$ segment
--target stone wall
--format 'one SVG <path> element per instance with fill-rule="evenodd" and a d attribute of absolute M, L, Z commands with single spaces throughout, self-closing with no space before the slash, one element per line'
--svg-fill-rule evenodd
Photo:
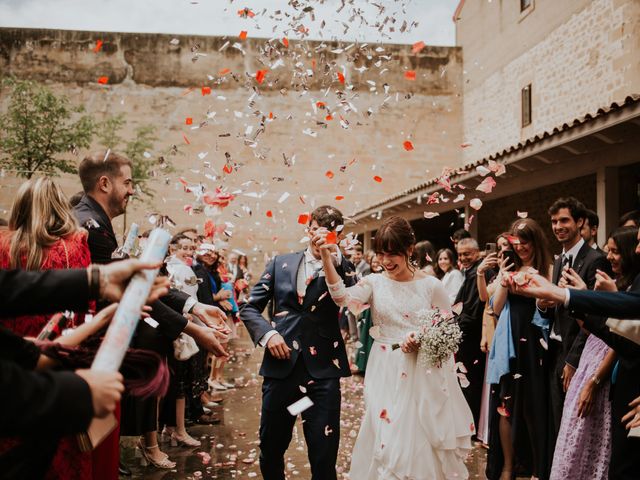
<path fill-rule="evenodd" d="M 153 156 L 175 145 L 179 153 L 172 158 L 177 172 L 168 175 L 159 168 L 152 205 L 132 205 L 127 220 L 146 223 L 145 215 L 152 210 L 165 212 L 181 226 L 203 225 L 206 215 L 188 215 L 183 208 L 194 203 L 193 195 L 185 192 L 178 180 L 182 176 L 189 184 L 204 183 L 209 191 L 220 186 L 238 196 L 221 216 L 213 218 L 219 224 L 229 221 L 235 247 L 242 249 L 255 248 L 253 257 L 261 263 L 261 252 L 297 250 L 303 233 L 297 215 L 325 202 L 335 204 L 346 214 L 440 173 L 443 166 L 460 166 L 462 137 L 461 96 L 462 61 L 460 48 L 428 47 L 414 56 L 409 45 L 356 45 L 291 41 L 287 49 L 281 40 L 273 41 L 215 37 L 11 29 L 0 29 L 0 74 L 42 81 L 57 93 L 64 94 L 99 119 L 124 112 L 130 132 L 139 125 L 152 124 L 159 138 Z M 20 180 L 5 171 L 0 190 L 0 216 L 5 216 Z M 67 176 L 60 180 L 69 195 L 81 189 L 76 178 Z M 223 173 L 227 152 L 236 168 L 231 174 Z M 255 71 L 268 70 L 263 84 L 256 83 Z M 7 91 L 0 94 L 0 111 L 7 110 Z M 402 148 L 404 140 L 411 139 L 416 150 L 408 152 Z M 416 81 L 404 78 L 407 70 L 416 71 Z M 101 76 L 109 77 L 107 86 L 96 83 Z M 102 49 L 95 54 L 96 40 L 103 40 Z M 211 87 L 211 95 L 200 93 L 203 86 Z M 344 85 L 337 80 L 338 71 L 346 77 Z M 295 163 L 288 167 L 283 160 L 295 157 Z M 324 175 L 329 169 L 335 173 L 331 180 Z M 265 131 L 254 140 L 263 122 Z M 187 116 L 193 119 L 193 125 L 186 125 Z M 267 210 L 273 211 L 273 218 L 266 218 Z M 290 197 L 278 203 L 284 192 Z M 329 110 L 317 107 L 322 101 Z M 334 120 L 325 119 L 330 110 Z"/>
<path fill-rule="evenodd" d="M 622 100 L 628 95 L 640 93 L 640 2 L 633 0 L 570 0 L 559 2 L 552 0 L 534 0 L 534 9 L 526 15 L 520 15 L 518 2 L 489 2 L 473 0 L 465 3 L 457 28 L 458 43 L 464 50 L 464 142 L 470 144 L 464 151 L 464 163 L 473 162 L 514 145 L 523 140 L 573 121 L 577 117 L 595 113 L 600 108 Z M 532 125 L 521 128 L 521 88 L 532 84 Z"/>

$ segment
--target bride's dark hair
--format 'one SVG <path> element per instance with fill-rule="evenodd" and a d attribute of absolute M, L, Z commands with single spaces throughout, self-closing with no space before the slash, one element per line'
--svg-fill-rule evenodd
<path fill-rule="evenodd" d="M 373 250 L 378 254 L 384 253 L 389 254 L 404 256 L 408 267 L 412 270 L 414 269 L 410 262 L 408 251 L 417 244 L 414 232 L 409 222 L 403 218 L 398 216 L 394 216 L 387 219 L 377 231 L 373 240 Z"/>

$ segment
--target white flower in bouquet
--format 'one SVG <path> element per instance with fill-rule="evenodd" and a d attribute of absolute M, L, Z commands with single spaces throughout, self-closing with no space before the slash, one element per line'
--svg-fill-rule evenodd
<path fill-rule="evenodd" d="M 423 366 L 440 368 L 451 356 L 457 352 L 462 338 L 462 333 L 458 324 L 456 321 L 452 312 L 444 312 L 437 308 L 419 310 L 417 314 L 420 324 L 416 337 L 420 345 L 419 356 L 419 360 Z"/>

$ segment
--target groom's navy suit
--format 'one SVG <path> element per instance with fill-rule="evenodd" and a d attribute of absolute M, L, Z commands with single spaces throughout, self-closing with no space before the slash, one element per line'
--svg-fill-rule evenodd
<path fill-rule="evenodd" d="M 350 369 L 338 322 L 339 311 L 328 292 L 325 277 L 316 272 L 308 283 L 304 297 L 298 297 L 297 281 L 299 268 L 304 268 L 304 251 L 277 256 L 269 263 L 260 279 L 251 291 L 249 299 L 241 309 L 240 316 L 256 345 L 270 331 L 275 330 L 283 337 L 292 352 L 289 360 L 275 359 L 266 348 L 260 373 L 264 378 L 262 412 L 260 430 L 261 451 L 260 460 L 261 470 L 265 480 L 284 480 L 284 454 L 291 440 L 292 431 L 296 418 L 288 412 L 287 407 L 306 395 L 315 405 L 302 413 L 305 438 L 307 442 L 313 480 L 331 480 L 336 478 L 335 467 L 339 442 L 340 408 L 341 397 L 339 379 L 350 375 Z M 355 283 L 354 266 L 343 257 L 336 269 L 348 287 Z M 270 301 L 272 302 L 272 322 L 268 321 L 262 314 Z"/>

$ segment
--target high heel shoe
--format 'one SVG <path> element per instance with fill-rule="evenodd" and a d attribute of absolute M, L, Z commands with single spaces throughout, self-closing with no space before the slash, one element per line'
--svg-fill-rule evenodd
<path fill-rule="evenodd" d="M 224 391 L 228 389 L 223 384 L 216 380 L 212 380 L 211 379 L 207 380 L 208 385 L 212 391 Z"/>
<path fill-rule="evenodd" d="M 178 436 L 177 432 L 173 432 L 171 436 L 171 446 L 175 447 L 179 445 L 189 447 L 198 447 L 202 444 L 200 441 L 192 437 L 187 433 L 183 436 Z"/>
<path fill-rule="evenodd" d="M 163 453 L 163 456 L 161 460 L 156 460 L 149 454 L 149 450 L 158 449 L 160 448 L 157 444 L 150 447 L 146 447 L 139 439 L 137 447 L 141 453 L 142 457 L 140 462 L 141 466 L 147 466 L 150 464 L 157 468 L 166 469 L 172 469 L 176 467 L 176 463 L 170 460 L 167 455 Z"/>

